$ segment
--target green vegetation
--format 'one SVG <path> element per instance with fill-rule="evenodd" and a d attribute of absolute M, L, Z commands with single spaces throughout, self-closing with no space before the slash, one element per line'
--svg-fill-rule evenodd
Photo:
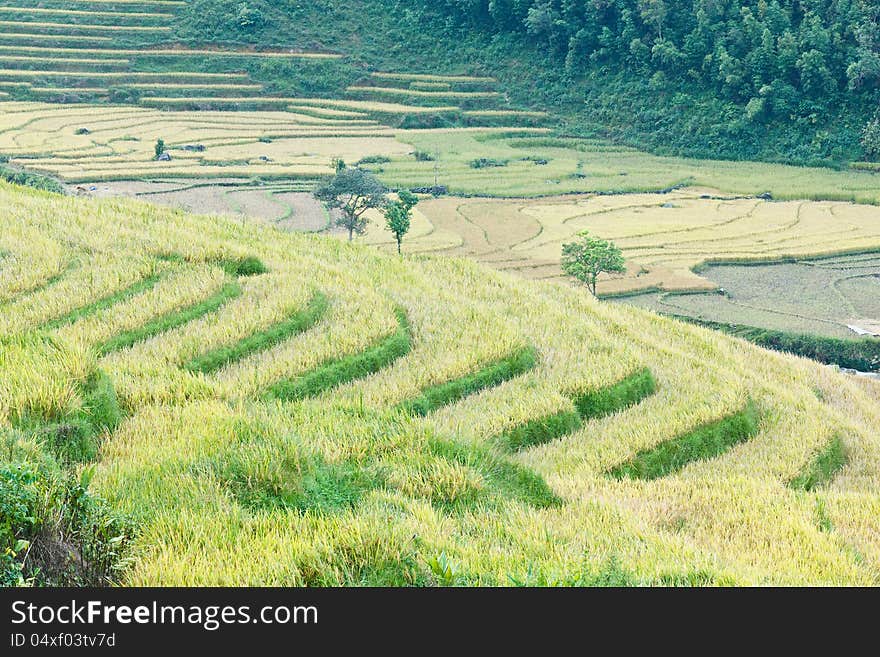
<path fill-rule="evenodd" d="M 537 445 L 544 444 L 580 429 L 582 425 L 582 417 L 577 411 L 562 411 L 534 420 L 530 420 L 507 431 L 493 439 L 505 449 L 511 451 L 523 450 Z"/>
<path fill-rule="evenodd" d="M 218 310 L 229 301 L 241 295 L 242 290 L 238 282 L 228 282 L 219 291 L 202 301 L 183 309 L 170 312 L 135 329 L 121 333 L 106 341 L 98 347 L 98 353 L 102 356 L 118 350 L 127 348 L 137 343 L 186 324 L 208 314 Z"/>
<path fill-rule="evenodd" d="M 378 372 L 409 352 L 412 347 L 408 321 L 404 312 L 400 308 L 396 311 L 398 326 L 396 331 L 376 345 L 371 347 L 360 353 L 328 361 L 312 371 L 297 377 L 275 383 L 266 391 L 265 398 L 286 401 L 294 401 L 316 396 L 347 382 L 354 381 Z"/>
<path fill-rule="evenodd" d="M 538 361 L 538 354 L 532 346 L 521 349 L 507 357 L 466 376 L 425 389 L 417 398 L 407 401 L 400 405 L 401 409 L 411 414 L 424 416 L 439 408 L 453 403 L 465 397 L 490 387 L 499 385 L 534 368 Z"/>
<path fill-rule="evenodd" d="M 187 370 L 207 374 L 213 373 L 229 364 L 240 360 L 246 357 L 272 348 L 285 340 L 314 326 L 325 313 L 329 305 L 329 301 L 326 296 L 319 292 L 314 294 L 306 308 L 294 311 L 284 320 L 233 344 L 209 351 L 187 362 L 184 366 Z"/>
<path fill-rule="evenodd" d="M 625 263 L 621 250 L 611 242 L 603 239 L 591 236 L 587 231 L 579 233 L 579 241 L 563 244 L 561 263 L 564 272 L 587 286 L 595 298 L 597 294 L 596 288 L 598 278 L 601 274 L 614 273 L 622 273 L 626 271 Z"/>
<path fill-rule="evenodd" d="M 101 499 L 88 491 L 94 469 L 80 465 L 96 460 L 101 440 L 119 425 L 121 414 L 112 383 L 104 372 L 96 371 L 78 386 L 79 404 L 76 410 L 45 416 L 45 409 L 32 409 L 14 419 L 14 428 L 0 428 L 0 586 L 34 585 L 49 586 L 97 586 L 114 582 L 126 547 L 129 529 L 124 518 L 112 512 Z"/>
<path fill-rule="evenodd" d="M 64 194 L 64 187 L 54 179 L 47 176 L 35 173 L 23 171 L 11 168 L 2 164 L 3 159 L 0 157 L 0 179 L 13 184 L 28 186 L 37 189 L 59 194 Z"/>
<path fill-rule="evenodd" d="M 383 212 L 388 230 L 394 235 L 397 245 L 398 255 L 402 252 L 402 240 L 411 228 L 412 210 L 418 203 L 418 198 L 413 194 L 405 190 L 403 190 L 398 193 L 398 199 L 387 204 Z"/>
<path fill-rule="evenodd" d="M 52 330 L 65 325 L 73 323 L 107 309 L 117 304 L 130 299 L 151 289 L 162 279 L 162 274 L 152 274 L 134 283 L 129 286 L 69 312 L 46 323 L 41 327 L 45 330 Z"/>
<path fill-rule="evenodd" d="M 743 410 L 712 423 L 703 425 L 686 434 L 639 453 L 629 461 L 618 466 L 609 471 L 609 476 L 619 479 L 627 478 L 638 479 L 655 479 L 675 473 L 693 461 L 710 459 L 719 456 L 734 446 L 748 440 L 757 434 L 759 427 L 759 413 L 756 405 L 750 402 Z"/>
<path fill-rule="evenodd" d="M 807 334 L 792 333 L 749 326 L 706 321 L 684 316 L 670 315 L 676 318 L 695 323 L 747 340 L 765 348 L 788 353 L 812 359 L 823 363 L 864 372 L 873 372 L 880 371 L 880 338 L 843 339 Z"/>
<path fill-rule="evenodd" d="M 93 373 L 78 389 L 81 404 L 75 410 L 61 414 L 47 413 L 46 409 L 31 409 L 19 417 L 13 419 L 13 424 L 17 429 L 34 436 L 41 445 L 52 453 L 60 463 L 67 465 L 94 461 L 97 455 L 102 435 L 115 429 L 122 417 L 113 385 L 105 373 L 100 371 Z"/>
<path fill-rule="evenodd" d="M 803 472 L 789 483 L 794 488 L 809 492 L 831 481 L 837 472 L 847 464 L 847 456 L 843 442 L 839 437 L 835 437 L 824 450 L 817 454 L 813 460 Z"/>
<path fill-rule="evenodd" d="M 491 74 L 510 89 L 511 101 L 552 111 L 566 120 L 568 132 L 605 135 L 649 150 L 692 156 L 816 163 L 842 162 L 862 158 L 861 136 L 877 107 L 878 18 L 876 8 L 858 1 L 742 0 L 727 3 L 611 0 L 599 3 L 573 3 L 550 0 L 503 2 L 446 0 L 439 3 L 323 0 L 295 5 L 251 0 L 268 19 L 257 27 L 239 25 L 233 0 L 190 3 L 177 20 L 178 33 L 194 40 L 286 46 L 307 43 L 345 54 L 376 69 L 421 71 L 454 70 Z M 351 70 L 337 69 L 339 89 L 356 77 Z"/>
<path fill-rule="evenodd" d="M 648 368 L 636 372 L 610 387 L 590 391 L 571 394 L 575 410 L 562 410 L 557 413 L 523 423 L 497 436 L 493 440 L 507 450 L 516 451 L 546 443 L 579 430 L 586 420 L 597 419 L 633 406 L 656 392 L 656 381 Z"/>
<path fill-rule="evenodd" d="M 383 207 L 386 203 L 385 196 L 387 189 L 377 178 L 370 173 L 357 167 L 351 168 L 346 166 L 344 162 L 338 161 L 335 176 L 318 187 L 313 194 L 329 209 L 341 211 L 336 224 L 348 232 L 349 242 L 353 239 L 354 234 L 364 234 L 369 219 L 365 215 L 368 211 Z"/>
<path fill-rule="evenodd" d="M 649 368 L 644 368 L 623 379 L 618 383 L 608 388 L 578 393 L 573 396 L 575 406 L 582 417 L 586 419 L 599 418 L 623 410 L 636 404 L 656 392 L 657 384 Z"/>

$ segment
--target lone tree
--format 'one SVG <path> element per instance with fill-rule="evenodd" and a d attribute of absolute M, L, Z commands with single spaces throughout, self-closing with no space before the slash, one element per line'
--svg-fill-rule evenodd
<path fill-rule="evenodd" d="M 418 202 L 418 198 L 413 194 L 407 190 L 403 190 L 398 193 L 398 200 L 390 203 L 385 208 L 384 213 L 387 228 L 393 233 L 397 242 L 398 255 L 402 253 L 402 242 L 405 235 L 409 232 L 411 224 L 412 210 Z"/>
<path fill-rule="evenodd" d="M 357 168 L 350 168 L 340 161 L 336 163 L 336 173 L 334 177 L 320 186 L 314 193 L 315 198 L 322 202 L 330 209 L 339 209 L 341 213 L 335 224 L 346 229 L 351 242 L 355 233 L 360 235 L 365 231 L 368 221 L 364 215 L 368 210 L 384 207 L 386 203 L 385 194 L 387 190 L 377 178 L 368 172 Z"/>
<path fill-rule="evenodd" d="M 585 284 L 595 297 L 598 276 L 603 273 L 621 273 L 626 271 L 624 258 L 620 249 L 613 243 L 590 235 L 586 231 L 579 233 L 579 241 L 564 244 L 562 248 L 562 267 L 564 272 Z"/>
<path fill-rule="evenodd" d="M 156 143 L 154 147 L 155 153 L 155 158 L 158 159 L 166 150 L 166 146 L 164 140 L 161 138 L 159 138 Z"/>

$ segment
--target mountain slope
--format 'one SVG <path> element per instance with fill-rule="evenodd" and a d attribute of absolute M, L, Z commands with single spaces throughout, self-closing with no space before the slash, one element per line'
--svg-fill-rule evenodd
<path fill-rule="evenodd" d="M 728 337 L 631 309 L 596 302 L 580 289 L 521 281 L 462 260 L 387 256 L 328 238 L 285 234 L 220 218 L 192 216 L 129 201 L 64 198 L 5 185 L 0 188 L 7 228 L 0 236 L 0 324 L 4 338 L 0 374 L 7 383 L 0 401 L 6 465 L 53 458 L 78 472 L 90 461 L 97 465 L 91 488 L 133 527 L 132 562 L 117 577 L 129 584 L 329 584 L 876 583 L 880 546 L 877 542 L 880 407 L 874 389 L 809 361 L 768 353 Z M 84 392 L 99 373 L 111 382 L 123 418 L 100 426 L 98 453 L 73 452 L 69 417 L 94 414 L 95 405 Z"/>
<path fill-rule="evenodd" d="M 810 163 L 837 163 L 880 154 L 876 128 L 862 144 L 863 129 L 875 118 L 880 95 L 878 9 L 861 0 L 695 0 L 604 0 L 600 2 L 451 0 L 427 3 L 416 0 L 320 0 L 308 3 L 261 0 L 212 2 L 196 0 L 180 11 L 176 34 L 195 43 L 209 41 L 332 50 L 347 55 L 354 66 L 349 77 L 362 65 L 381 70 L 480 72 L 497 76 L 510 91 L 511 100 L 554 111 L 564 119 L 567 131 L 609 136 L 665 154 Z"/>

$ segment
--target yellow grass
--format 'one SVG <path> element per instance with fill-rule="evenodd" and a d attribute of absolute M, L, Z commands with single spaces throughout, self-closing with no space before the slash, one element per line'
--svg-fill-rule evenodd
<path fill-rule="evenodd" d="M 59 41 L 93 43 L 98 42 L 109 42 L 113 40 L 112 37 L 96 35 L 86 35 L 48 34 L 32 33 L 14 32 L 5 34 L 4 33 L 3 38 L 9 40 L 22 41 L 28 43 L 43 41 L 50 41 L 55 42 Z M 37 26 L 37 24 L 31 23 L 27 24 Z"/>
<path fill-rule="evenodd" d="M 93 17 L 134 18 L 161 18 L 169 19 L 173 18 L 174 14 L 168 13 L 142 12 L 91 11 L 85 10 L 27 7 L 0 7 L 0 14 L 26 14 L 49 15 L 58 17 L 73 16 Z"/>
<path fill-rule="evenodd" d="M 35 71 L 12 69 L 0 69 L 0 77 L 81 77 L 124 80 L 153 79 L 200 78 L 224 80 L 229 78 L 247 80 L 247 74 L 241 73 L 207 73 L 178 71 L 164 72 L 117 72 L 93 71 L 80 73 L 65 71 L 54 71 L 50 70 L 40 71 Z"/>
<path fill-rule="evenodd" d="M 26 26 L 30 28 L 59 29 L 74 29 L 79 31 L 116 32 L 162 33 L 170 32 L 172 28 L 164 26 L 137 26 L 115 25 L 99 25 L 77 24 L 36 21 L 4 21 L 0 20 L 0 27 L 17 27 Z"/>
<path fill-rule="evenodd" d="M 0 55 L 0 64 L 7 62 L 22 62 L 48 64 L 64 63 L 67 64 L 83 64 L 99 66 L 102 65 L 127 65 L 130 61 L 126 59 L 96 58 L 56 57 L 58 56 L 47 57 L 41 56 L 14 56 Z M 15 51 L 21 51 L 17 48 L 10 48 Z M 0 48 L 0 53 L 6 49 Z M 58 52 L 54 48 L 53 52 Z"/>
<path fill-rule="evenodd" d="M 245 50 L 195 49 L 184 49 L 178 48 L 158 49 L 154 48 L 132 49 L 106 48 L 99 49 L 91 48 L 62 48 L 31 46 L 8 46 L 0 45 L 0 52 L 33 52 L 37 53 L 98 55 L 109 54 L 120 57 L 133 55 L 156 56 L 219 56 L 281 58 L 320 59 L 338 58 L 339 55 L 324 53 L 292 52 L 268 52 Z M 69 38 L 73 40 L 111 40 L 107 37 L 84 37 L 72 36 L 68 37 L 52 35 L 44 38 Z M 13 34 L 8 36 L 16 38 L 22 35 Z"/>
<path fill-rule="evenodd" d="M 553 583 L 600 571 L 612 559 L 641 582 L 698 576 L 717 584 L 877 584 L 879 575 L 880 407 L 875 389 L 809 361 L 766 352 L 737 340 L 630 308 L 603 304 L 570 287 L 519 279 L 460 259 L 388 256 L 331 239 L 289 234 L 219 218 L 198 217 L 128 201 L 61 198 L 0 185 L 0 201 L 9 229 L 0 233 L 0 248 L 17 258 L 14 275 L 2 268 L 0 324 L 6 327 L 0 370 L 0 424 L 28 407 L 65 408 L 78 404 L 75 384 L 98 366 L 111 377 L 128 417 L 104 442 L 93 487 L 137 523 L 136 548 L 122 583 L 144 585 L 377 583 L 389 568 L 404 581 L 431 583 L 430 559 L 445 551 L 467 584 L 504 584 L 534 576 Z M 481 499 L 494 485 L 479 468 L 425 452 L 432 440 L 486 446 L 497 431 L 571 407 L 565 391 L 604 388 L 642 366 L 651 368 L 659 391 L 633 408 L 585 423 L 582 430 L 505 458 L 543 477 L 563 504 L 542 509 L 511 498 L 450 512 L 436 501 L 469 491 Z M 603 472 L 640 451 L 739 409 L 749 397 L 762 411 L 759 435 L 712 460 L 692 463 L 676 474 L 652 482 L 609 479 Z M 301 512 L 276 506 L 253 509 L 235 495 L 235 482 L 249 480 L 268 487 L 296 474 L 309 457 L 337 467 L 377 468 L 384 477 L 349 509 Z M 327 359 L 359 351 L 394 330 L 394 307 L 404 308 L 412 328 L 413 350 L 393 365 L 304 403 L 264 402 L 257 394 L 269 383 L 307 371 Z M 242 280 L 243 294 L 215 313 L 99 360 L 91 349 L 112 334 L 196 301 L 216 290 L 224 278 L 214 259 L 257 255 L 270 273 Z M 535 345 L 540 357 L 535 370 L 420 419 L 393 413 L 391 407 L 424 387 L 465 374 L 525 343 Z M 329 298 L 328 312 L 314 328 L 207 376 L 180 367 L 187 359 L 270 326 L 305 303 L 316 290 Z M 166 274 L 156 288 L 42 336 L 26 332 L 50 316 L 138 279 L 153 266 Z M 833 436 L 842 437 L 850 462 L 830 485 L 807 494 L 787 486 Z M 530 208 L 535 221 L 582 212 L 593 199 L 560 199 Z M 72 262 L 79 264 L 53 284 L 25 295 L 20 280 L 43 282 Z M 675 223 L 651 218 L 660 238 Z M 690 201 L 681 194 L 682 224 L 688 226 Z M 179 253 L 187 262 L 157 261 L 162 253 Z M 606 199 L 606 215 L 619 210 L 623 199 Z M 641 198 L 648 220 L 654 210 Z"/>
<path fill-rule="evenodd" d="M 9 105 L 11 110 L 0 114 L 0 152 L 11 156 L 13 163 L 72 182 L 121 180 L 161 175 L 184 178 L 213 177 L 248 177 L 259 175 L 303 177 L 325 175 L 331 172 L 332 160 L 340 158 L 353 163 L 373 154 L 407 158 L 413 147 L 397 139 L 398 132 L 371 121 L 352 119 L 332 108 L 326 117 L 288 112 L 255 112 L 185 111 L 169 113 L 145 108 L 117 108 L 77 105 L 54 106 L 36 103 Z M 155 162 L 154 145 L 159 138 L 164 140 L 172 157 L 170 162 Z M 189 152 L 179 149 L 188 144 L 201 144 L 207 148 L 201 152 Z M 46 89 L 44 93 L 77 93 L 76 89 Z M 89 130 L 88 134 L 75 134 L 83 126 Z M 305 111 L 309 111 L 312 105 L 304 104 Z M 307 103 L 313 99 L 297 99 Z M 269 143 L 259 141 L 268 137 Z"/>

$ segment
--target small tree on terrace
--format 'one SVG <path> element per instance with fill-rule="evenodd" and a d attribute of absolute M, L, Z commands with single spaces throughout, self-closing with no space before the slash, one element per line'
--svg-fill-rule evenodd
<path fill-rule="evenodd" d="M 351 242 L 355 233 L 359 235 L 365 231 L 368 222 L 365 214 L 368 210 L 384 207 L 386 203 L 385 194 L 387 190 L 377 178 L 368 172 L 357 168 L 350 168 L 340 161 L 337 165 L 335 177 L 322 184 L 313 195 L 328 208 L 340 210 L 341 214 L 335 224 L 346 229 Z"/>
<path fill-rule="evenodd" d="M 393 233 L 396 239 L 398 254 L 402 252 L 402 245 L 403 237 L 410 231 L 412 210 L 418 202 L 418 198 L 413 194 L 407 190 L 403 190 L 398 193 L 398 200 L 390 203 L 385 208 L 384 213 L 387 228 Z"/>
<path fill-rule="evenodd" d="M 590 235 L 586 231 L 579 233 L 579 240 L 575 242 L 564 244 L 562 248 L 562 267 L 565 273 L 586 284 L 591 293 L 596 296 L 597 279 L 601 273 L 621 273 L 626 271 L 624 258 L 620 249 L 613 243 Z"/>

